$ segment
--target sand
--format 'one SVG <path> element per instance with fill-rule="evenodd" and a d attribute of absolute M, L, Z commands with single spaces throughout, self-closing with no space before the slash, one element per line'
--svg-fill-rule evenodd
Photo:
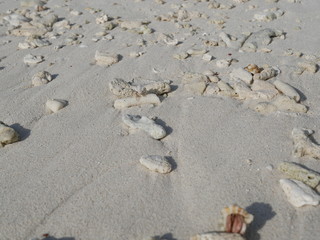
<path fill-rule="evenodd" d="M 161 5 L 155 1 L 49 0 L 46 6 L 60 18 L 83 28 L 67 29 L 59 37 L 49 39 L 52 45 L 31 49 L 18 50 L 18 44 L 26 38 L 7 35 L 7 24 L 0 24 L 0 102 L 1 120 L 16 130 L 21 135 L 21 141 L 0 148 L 0 239 L 27 239 L 40 238 L 46 232 L 54 239 L 141 239 L 158 235 L 165 239 L 185 240 L 198 233 L 217 230 L 221 208 L 236 203 L 255 216 L 244 237 L 249 240 L 319 239 L 320 208 L 311 206 L 296 208 L 289 204 L 278 182 L 284 176 L 275 168 L 283 161 L 294 161 L 320 173 L 320 161 L 309 157 L 295 158 L 292 154 L 293 147 L 291 132 L 294 127 L 303 127 L 315 130 L 314 140 L 320 142 L 319 72 L 295 74 L 297 63 L 305 60 L 304 56 L 315 55 L 319 65 L 319 16 L 320 2 L 316 0 L 302 0 L 295 3 L 287 0 L 271 1 L 253 0 L 243 3 L 219 0 L 220 3 L 236 5 L 231 9 L 208 9 L 209 2 L 173 0 Z M 237 99 L 218 95 L 206 96 L 186 90 L 183 80 L 183 72 L 201 73 L 206 70 L 217 72 L 220 79 L 228 81 L 230 71 L 251 64 L 277 66 L 281 71 L 277 78 L 292 85 L 303 96 L 300 102 L 308 107 L 308 113 L 296 113 L 280 111 L 265 115 L 254 111 Z M 139 84 L 159 80 L 170 80 L 173 91 L 161 97 L 161 105 L 147 105 L 118 110 L 112 106 L 116 98 L 109 90 L 109 83 L 117 77 Z M 204 46 L 204 40 L 218 39 L 221 32 L 237 36 L 244 32 L 254 32 L 266 28 L 278 29 L 285 32 L 283 39 L 275 38 L 267 47 L 271 52 L 244 52 L 221 46 Z M 110 41 L 94 35 L 103 29 L 95 21 L 103 12 L 116 21 L 127 20 L 149 20 L 153 34 L 137 34 L 117 27 L 107 31 Z M 168 136 L 156 141 L 142 131 L 130 132 L 122 122 L 122 114 L 131 114 L 157 118 L 156 122 L 165 127 Z M 174 167 L 172 172 L 164 174 L 149 171 L 138 162 L 143 155 L 166 155 Z M 157 21 L 155 17 L 177 11 L 179 8 L 206 14 L 208 18 L 192 18 L 186 22 L 178 20 L 178 24 L 190 24 L 195 28 L 178 28 L 175 22 Z M 93 60 L 97 50 L 121 55 L 120 61 L 107 67 L 96 65 Z M 283 15 L 269 22 L 251 21 L 255 13 L 276 7 L 284 11 Z M 184 60 L 176 60 L 173 55 L 192 49 L 205 49 L 215 58 L 210 61 L 202 60 L 202 55 L 189 57 Z M 47 84 L 32 88 L 31 79 L 38 71 L 48 71 L 55 77 Z M 45 111 L 45 102 L 50 99 L 68 100 L 67 106 L 52 115 Z M 21 9 L 19 1 L 2 0 L 0 4 L 1 19 L 9 9 Z M 157 40 L 160 33 L 173 34 L 180 42 L 176 47 Z M 43 62 L 30 66 L 25 65 L 22 58 L 29 54 L 45 56 Z M 55 50 L 72 33 L 83 34 L 78 43 Z M 218 68 L 215 61 L 230 58 L 237 59 L 228 68 Z M 303 52 L 303 57 L 283 55 L 287 49 Z M 225 20 L 224 28 L 207 22 L 214 20 Z M 86 8 L 100 9 L 102 12 L 90 13 Z M 71 8 L 83 14 L 76 16 L 70 14 Z M 140 57 L 130 57 L 131 52 L 141 53 Z M 145 45 L 140 46 L 143 38 Z"/>

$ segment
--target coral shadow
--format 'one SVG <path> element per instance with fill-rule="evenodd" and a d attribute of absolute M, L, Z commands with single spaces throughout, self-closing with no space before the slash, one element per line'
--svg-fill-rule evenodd
<path fill-rule="evenodd" d="M 247 231 L 245 235 L 247 240 L 259 240 L 260 236 L 258 232 L 266 223 L 269 220 L 273 218 L 276 214 L 272 209 L 271 205 L 266 203 L 260 202 L 255 202 L 245 209 L 249 212 L 254 215 L 254 220 L 248 227 Z"/>
<path fill-rule="evenodd" d="M 167 136 L 171 134 L 173 131 L 173 129 L 171 127 L 167 126 L 165 122 L 162 120 L 157 118 L 155 121 L 155 123 L 161 125 L 165 130 L 167 134 Z"/>
<path fill-rule="evenodd" d="M 60 74 L 52 74 L 52 80 L 56 79 L 59 75 Z"/>
<path fill-rule="evenodd" d="M 161 236 L 156 236 L 156 239 L 159 240 L 177 240 L 177 239 L 173 237 L 172 233 L 167 233 Z"/>
<path fill-rule="evenodd" d="M 6 67 L 0 67 L 0 70 L 2 70 Z"/>
<path fill-rule="evenodd" d="M 23 127 L 20 124 L 16 123 L 10 126 L 11 127 L 18 133 L 20 137 L 20 141 L 22 141 L 29 137 L 31 131 L 30 130 Z"/>

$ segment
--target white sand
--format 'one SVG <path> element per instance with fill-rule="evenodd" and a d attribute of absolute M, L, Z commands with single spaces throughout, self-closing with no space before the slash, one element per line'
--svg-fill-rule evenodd
<path fill-rule="evenodd" d="M 320 239 L 320 208 L 309 206 L 297 209 L 290 205 L 279 185 L 279 179 L 283 176 L 275 169 L 281 161 L 295 161 L 320 173 L 320 160 L 293 157 L 291 132 L 294 127 L 305 127 L 315 130 L 314 138 L 320 143 L 320 106 L 319 102 L 320 72 L 297 75 L 293 74 L 295 66 L 304 59 L 282 54 L 288 48 L 308 54 L 320 55 L 319 46 L 320 0 L 303 0 L 299 3 L 290 3 L 286 0 L 280 0 L 277 4 L 270 1 L 252 0 L 229 10 L 207 8 L 208 2 L 172 0 L 161 6 L 152 0 L 139 2 L 131 0 L 108 1 L 98 0 L 86 1 L 82 0 L 72 1 L 50 0 L 47 5 L 60 18 L 67 18 L 71 23 L 82 24 L 84 29 L 71 29 L 56 39 L 49 39 L 52 45 L 35 49 L 17 50 L 18 43 L 26 38 L 6 35 L 7 27 L 0 25 L 0 104 L 1 120 L 18 131 L 23 140 L 0 149 L 0 239 L 31 239 L 47 233 L 56 238 L 87 239 L 139 239 L 157 235 L 172 239 L 184 240 L 198 233 L 216 230 L 222 208 L 236 202 L 256 217 L 246 232 L 246 239 L 257 240 Z M 182 72 L 217 71 L 222 79 L 228 79 L 228 73 L 237 67 L 245 67 L 250 63 L 278 66 L 282 71 L 279 79 L 289 83 L 305 95 L 301 102 L 310 108 L 306 114 L 277 112 L 266 116 L 249 109 L 239 101 L 226 97 L 197 95 L 186 92 L 182 84 Z M 217 59 L 210 62 L 202 60 L 200 56 L 194 56 L 182 61 L 175 59 L 171 55 L 193 48 L 204 49 L 203 39 L 217 38 L 221 31 L 216 25 L 206 23 L 213 19 L 225 19 L 224 32 L 237 36 L 242 32 L 252 32 L 269 27 L 286 31 L 286 40 L 276 39 L 268 46 L 272 53 L 242 53 L 226 47 L 207 47 L 209 53 Z M 122 78 L 127 81 L 134 79 L 137 83 L 155 80 L 171 80 L 175 90 L 166 97 L 158 107 L 142 106 L 120 111 L 113 108 L 114 97 L 107 86 L 114 78 Z M 91 40 L 102 28 L 94 22 L 100 13 L 90 14 L 85 7 L 100 9 L 111 17 L 126 20 L 151 20 L 149 27 L 155 30 L 153 34 L 140 35 L 123 30 L 118 27 L 108 32 L 114 39 L 95 42 Z M 167 128 L 169 135 L 160 141 L 152 139 L 142 131 L 128 134 L 121 121 L 122 113 L 136 114 L 160 118 L 158 122 Z M 172 4 L 183 4 L 185 9 L 208 14 L 209 19 L 197 18 L 187 22 L 198 28 L 193 36 L 189 29 L 178 29 L 173 22 L 158 22 L 153 16 L 175 11 Z M 139 163 L 140 157 L 147 154 L 169 156 L 176 167 L 171 173 L 164 175 L 149 171 Z M 109 67 L 103 67 L 92 64 L 96 50 L 123 55 L 121 61 Z M 275 7 L 285 11 L 284 15 L 270 22 L 249 22 L 255 13 Z M 31 87 L 31 76 L 40 71 L 47 71 L 56 76 L 50 83 L 37 87 Z M 56 51 L 53 47 L 62 43 L 70 33 L 80 33 L 85 36 L 79 40 L 88 47 L 81 48 L 77 45 L 66 46 Z M 63 99 L 68 101 L 68 105 L 55 114 L 45 113 L 45 102 L 49 99 Z M 173 33 L 182 43 L 177 46 L 168 46 L 162 42 L 156 42 L 159 33 Z M 23 57 L 29 53 L 46 57 L 44 62 L 28 67 L 23 62 Z M 19 7 L 19 1 L 2 0 L 0 4 L 1 13 Z M 217 68 L 215 62 L 229 57 L 235 58 L 239 61 L 224 69 Z M 131 51 L 146 52 L 137 58 L 128 57 Z M 69 8 L 83 12 L 80 16 L 69 15 Z M 137 46 L 137 39 L 144 39 L 148 43 L 143 47 Z M 248 5 L 258 5 L 254 10 L 248 10 Z M 270 164 L 275 168 L 271 171 L 266 168 Z M 220 0 L 222 4 L 234 1 Z"/>

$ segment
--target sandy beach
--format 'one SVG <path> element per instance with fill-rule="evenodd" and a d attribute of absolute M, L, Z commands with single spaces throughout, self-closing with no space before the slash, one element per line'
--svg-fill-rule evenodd
<path fill-rule="evenodd" d="M 107 239 L 114 240 L 187 240 L 198 234 L 220 230 L 221 209 L 236 203 L 254 217 L 242 237 L 248 240 L 320 240 L 320 186 L 320 146 L 320 47 L 320 1 L 316 0 L 131 0 L 50 0 L 46 1 L 28 0 L 16 1 L 0 0 L 0 119 L 3 129 L 12 128 L 20 138 L 6 143 L 0 133 L 0 240 L 24 239 L 89 240 Z M 306 191 L 298 189 L 292 201 L 302 201 L 305 206 L 295 207 L 279 183 L 280 179 L 300 180 L 314 193 L 313 198 L 305 197 Z M 316 176 L 319 182 L 311 186 L 308 182 L 278 169 L 283 162 L 294 163 Z M 156 156 L 166 163 L 154 163 L 148 157 L 145 165 L 140 163 L 141 156 Z M 303 130 L 301 138 L 295 138 L 294 129 Z M 155 136 L 156 126 L 162 135 Z"/>

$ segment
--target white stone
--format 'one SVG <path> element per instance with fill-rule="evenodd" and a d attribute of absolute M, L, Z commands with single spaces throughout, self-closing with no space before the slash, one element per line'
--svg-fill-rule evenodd
<path fill-rule="evenodd" d="M 166 136 L 166 132 L 164 128 L 160 125 L 157 124 L 152 120 L 144 116 L 143 116 L 124 114 L 122 117 L 122 121 L 128 126 L 133 129 L 139 129 L 144 131 L 153 138 L 156 139 L 161 139 L 165 137 Z"/>
<path fill-rule="evenodd" d="M 46 84 L 52 80 L 52 77 L 50 73 L 46 71 L 42 71 L 37 73 L 32 77 L 32 85 L 35 86 L 40 86 Z"/>
<path fill-rule="evenodd" d="M 230 74 L 230 77 L 234 79 L 238 79 L 237 78 L 243 81 L 247 84 L 251 84 L 251 83 L 253 79 L 253 77 L 251 73 L 242 68 L 236 68 L 235 70 L 234 68 Z"/>
<path fill-rule="evenodd" d="M 160 101 L 159 97 L 155 94 L 147 94 L 146 96 L 134 97 L 129 97 L 115 100 L 114 104 L 114 108 L 118 109 L 122 109 L 131 107 L 136 106 L 147 104 L 154 104 L 152 105 L 160 104 L 161 101 Z"/>
<path fill-rule="evenodd" d="M 43 61 L 43 56 L 35 56 L 31 54 L 29 54 L 25 56 L 23 60 L 25 64 L 31 64 L 31 65 L 39 63 Z"/>
<path fill-rule="evenodd" d="M 54 99 L 50 100 L 47 100 L 46 104 L 46 108 L 48 112 L 52 113 L 56 113 L 57 112 L 63 108 L 67 105 L 67 101 L 63 100 Z"/>
<path fill-rule="evenodd" d="M 118 62 L 119 62 L 120 58 L 121 57 L 117 54 L 104 53 L 97 51 L 96 50 L 95 56 L 95 60 L 97 65 L 105 66 L 109 66 Z"/>
<path fill-rule="evenodd" d="M 315 206 L 319 205 L 320 197 L 320 196 L 307 185 L 302 182 L 297 180 L 285 179 L 280 179 L 280 184 L 287 197 L 288 201 L 295 207 L 301 207 L 307 205 L 311 205 Z"/>
<path fill-rule="evenodd" d="M 219 60 L 216 62 L 216 66 L 219 68 L 226 68 L 230 66 L 231 64 L 231 60 L 229 59 L 221 59 L 223 60 Z"/>
<path fill-rule="evenodd" d="M 172 166 L 170 163 L 165 157 L 156 155 L 149 155 L 145 156 L 142 156 L 140 159 L 140 163 L 145 167 L 152 171 L 158 172 L 163 174 L 171 172 L 172 168 Z"/>
<path fill-rule="evenodd" d="M 213 56 L 209 54 L 204 54 L 202 57 L 203 60 L 206 61 L 211 61 L 213 58 Z"/>
<path fill-rule="evenodd" d="M 12 128 L 7 125 L 1 121 L 0 122 L 0 148 L 3 147 L 8 144 L 15 142 L 19 140 L 19 136 L 17 132 Z"/>
<path fill-rule="evenodd" d="M 279 80 L 277 80 L 273 83 L 277 89 L 285 95 L 293 99 L 297 102 L 301 101 L 300 100 L 300 96 L 299 94 L 293 87 L 286 83 Z"/>

